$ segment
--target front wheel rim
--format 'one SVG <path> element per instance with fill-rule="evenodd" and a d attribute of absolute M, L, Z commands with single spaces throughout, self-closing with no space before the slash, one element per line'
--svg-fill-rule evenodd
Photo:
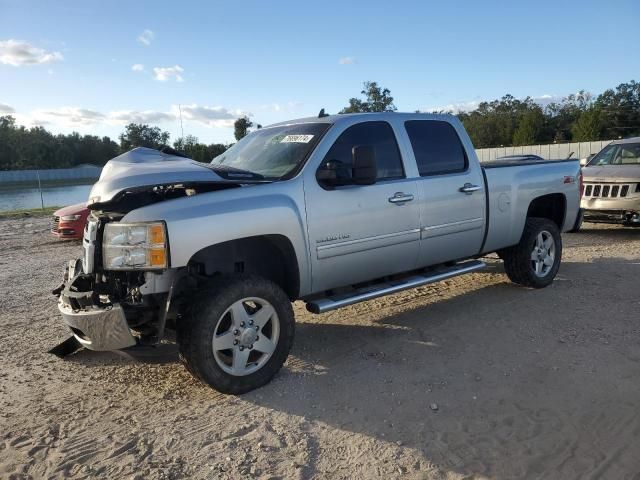
<path fill-rule="evenodd" d="M 248 297 L 237 301 L 227 308 L 217 321 L 211 344 L 215 361 L 222 370 L 233 376 L 244 376 L 256 372 L 265 365 L 275 352 L 280 332 L 280 325 L 279 318 L 274 308 L 267 300 L 256 297 Z"/>
<path fill-rule="evenodd" d="M 536 276 L 540 278 L 547 276 L 552 269 L 555 263 L 556 251 L 555 241 L 553 235 L 545 230 L 538 233 L 536 237 L 530 258 L 533 271 Z"/>

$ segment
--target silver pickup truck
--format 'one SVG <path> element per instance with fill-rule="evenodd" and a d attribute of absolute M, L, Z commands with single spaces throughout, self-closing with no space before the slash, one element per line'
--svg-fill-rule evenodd
<path fill-rule="evenodd" d="M 310 312 L 318 313 L 482 269 L 481 256 L 497 251 L 512 282 L 537 289 L 551 284 L 558 270 L 562 252 L 561 232 L 573 229 L 579 208 L 581 175 L 578 161 L 504 161 L 480 165 L 471 142 L 460 122 L 454 116 L 393 113 L 375 113 L 313 117 L 281 123 L 254 131 L 210 163 L 201 163 L 169 153 L 139 147 L 108 162 L 89 196 L 90 215 L 83 238 L 84 258 L 70 262 L 63 284 L 55 291 L 62 318 L 73 334 L 60 351 L 71 351 L 74 345 L 95 350 L 134 349 L 176 340 L 182 362 L 194 376 L 221 392 L 239 394 L 266 384 L 285 362 L 294 338 L 294 318 L 291 301 L 303 300 Z"/>

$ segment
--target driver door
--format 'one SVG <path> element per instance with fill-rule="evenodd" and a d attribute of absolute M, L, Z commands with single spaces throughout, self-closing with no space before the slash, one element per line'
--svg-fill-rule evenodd
<path fill-rule="evenodd" d="M 402 160 L 393 129 L 388 122 L 376 121 L 359 123 L 349 127 L 340 134 L 324 157 L 322 164 L 329 162 L 341 164 L 347 172 L 351 164 L 353 147 L 366 145 L 374 148 L 378 173 L 376 183 L 371 185 L 346 185 L 329 187 L 309 175 L 305 180 L 305 195 L 312 275 L 312 291 L 318 292 L 342 286 L 346 286 L 381 277 L 410 270 L 416 267 L 420 242 L 419 214 L 417 182 L 406 178 Z"/>

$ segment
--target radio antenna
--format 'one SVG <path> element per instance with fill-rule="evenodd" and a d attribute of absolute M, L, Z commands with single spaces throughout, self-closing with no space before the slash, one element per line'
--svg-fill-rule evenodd
<path fill-rule="evenodd" d="M 180 118 L 181 134 L 181 138 L 184 139 L 183 123 L 182 116 L 181 108 L 181 104 L 179 104 L 179 112 Z"/>

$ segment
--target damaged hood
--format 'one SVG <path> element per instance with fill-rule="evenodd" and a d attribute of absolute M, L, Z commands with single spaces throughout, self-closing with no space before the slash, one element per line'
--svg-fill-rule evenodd
<path fill-rule="evenodd" d="M 605 165 L 601 166 L 591 166 L 583 167 L 582 169 L 584 181 L 589 182 L 600 182 L 605 183 L 609 182 L 614 183 L 640 183 L 640 165 Z"/>
<path fill-rule="evenodd" d="M 242 183 L 235 180 L 229 180 L 222 177 L 209 168 L 209 164 L 197 162 L 190 159 L 158 151 L 154 149 L 138 147 L 115 158 L 106 163 L 97 182 L 93 186 L 89 196 L 88 205 L 110 202 L 118 194 L 126 190 L 135 189 L 140 187 L 178 183 Z"/>

